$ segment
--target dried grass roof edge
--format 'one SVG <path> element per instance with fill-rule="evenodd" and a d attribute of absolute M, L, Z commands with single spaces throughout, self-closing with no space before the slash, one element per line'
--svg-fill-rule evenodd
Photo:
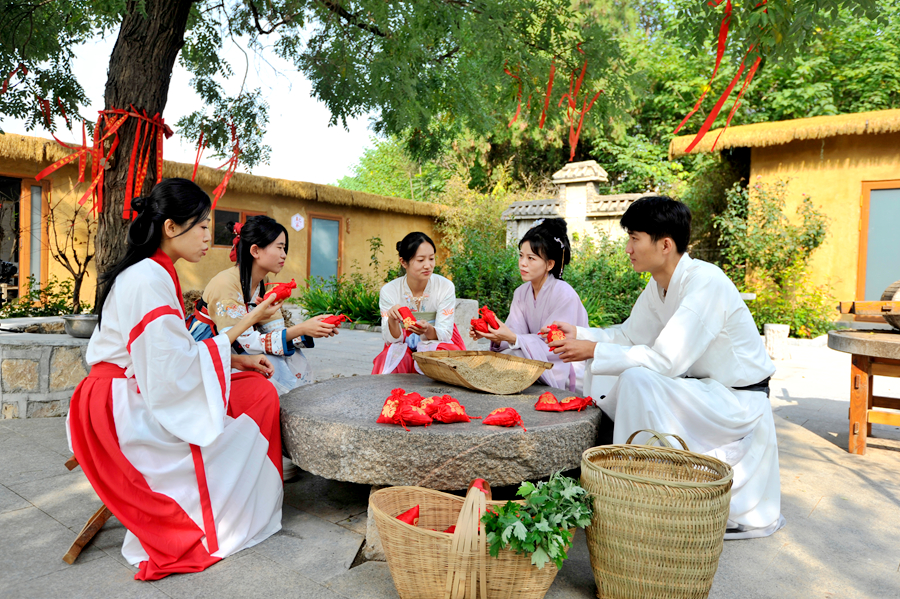
<path fill-rule="evenodd" d="M 724 132 L 716 145 L 717 150 L 740 147 L 766 147 L 786 144 L 796 140 L 822 139 L 842 135 L 882 134 L 900 132 L 900 109 L 887 110 L 827 116 L 823 116 L 753 124 L 730 127 Z M 685 150 L 695 137 L 693 134 L 672 138 L 669 148 L 669 159 L 678 158 L 688 154 Z M 723 129 L 715 129 L 707 133 L 701 141 L 690 153 L 695 154 L 711 151 L 712 146 Z"/>
<path fill-rule="evenodd" d="M 296 199 L 421 216 L 437 217 L 447 208 L 443 205 L 378 195 L 320 184 L 259 176 L 236 172 L 227 187 L 231 191 Z M 10 133 L 0 135 L 0 160 L 19 161 L 34 163 L 38 171 L 73 153 L 52 140 Z M 222 180 L 224 171 L 200 165 L 195 181 L 208 190 L 215 188 Z M 191 178 L 193 165 L 165 160 L 163 170 L 166 177 Z"/>

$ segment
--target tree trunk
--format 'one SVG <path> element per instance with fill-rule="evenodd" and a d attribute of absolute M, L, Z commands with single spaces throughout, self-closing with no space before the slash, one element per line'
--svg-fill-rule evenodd
<path fill-rule="evenodd" d="M 73 308 L 73 314 L 80 314 L 81 310 L 80 293 L 84 277 L 84 273 L 73 277 L 73 290 L 72 294 Z"/>
<path fill-rule="evenodd" d="M 110 61 L 105 96 L 105 108 L 145 110 L 150 118 L 157 113 L 163 114 L 166 104 L 172 70 L 178 54 L 184 43 L 184 33 L 193 0 L 144 0 L 146 15 L 139 14 L 136 2 L 129 2 Z M 124 256 L 126 234 L 129 221 L 122 218 L 128 171 L 138 120 L 130 118 L 118 131 L 119 145 L 106 172 L 103 193 L 103 207 L 98 219 L 96 242 L 96 268 L 98 273 L 104 273 Z M 151 157 L 143 189 L 134 191 L 135 196 L 147 194 L 156 183 L 156 144 L 154 139 L 151 143 Z M 100 288 L 98 284 L 94 310 L 98 313 L 102 307 L 98 303 Z"/>

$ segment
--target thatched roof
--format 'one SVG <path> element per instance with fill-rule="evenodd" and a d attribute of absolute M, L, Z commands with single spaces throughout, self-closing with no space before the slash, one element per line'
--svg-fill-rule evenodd
<path fill-rule="evenodd" d="M 445 208 L 440 205 L 372 194 L 327 185 L 235 173 L 228 186 L 228 191 L 268 196 L 276 196 L 406 214 L 437 217 Z M 65 157 L 72 152 L 51 140 L 8 133 L 0 136 L 0 160 L 22 161 L 34 163 L 36 172 Z M 221 181 L 225 172 L 200 165 L 195 181 L 208 189 L 214 189 Z M 164 176 L 190 178 L 193 170 L 192 164 L 165 161 L 163 167 Z"/>
<path fill-rule="evenodd" d="M 823 116 L 729 127 L 721 137 L 716 145 L 716 150 L 740 147 L 764 147 L 786 144 L 796 140 L 822 139 L 842 135 L 856 135 L 900 132 L 900 110 L 877 111 L 830 116 Z M 669 158 L 675 158 L 686 155 L 685 150 L 696 135 L 686 135 L 673 138 L 669 148 Z M 712 146 L 722 129 L 717 129 L 708 132 L 701 141 L 690 153 L 694 154 L 711 151 Z"/>

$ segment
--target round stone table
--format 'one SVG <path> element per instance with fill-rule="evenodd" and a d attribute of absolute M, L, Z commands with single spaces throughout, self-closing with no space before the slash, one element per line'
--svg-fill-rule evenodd
<path fill-rule="evenodd" d="M 492 395 L 457 387 L 414 374 L 393 374 L 337 378 L 297 388 L 281 398 L 282 440 L 292 460 L 302 469 L 329 479 L 382 486 L 412 485 L 441 490 L 465 489 L 474 478 L 484 478 L 493 486 L 508 486 L 579 466 L 583 451 L 595 445 L 601 414 L 599 408 L 591 407 L 581 412 L 537 412 L 533 407 L 541 393 L 550 390 L 560 399 L 572 394 L 566 391 L 535 385 L 516 395 Z M 408 432 L 400 426 L 376 423 L 386 398 L 398 387 L 419 393 L 425 397 L 448 394 L 461 402 L 469 415 L 484 417 L 498 407 L 513 407 L 522 417 L 527 433 L 519 426 L 510 428 L 483 425 L 480 420 L 451 424 L 435 423 L 427 427 L 410 427 Z"/>
<path fill-rule="evenodd" d="M 900 409 L 900 399 L 873 395 L 872 375 L 900 377 L 900 332 L 881 330 L 838 330 L 828 332 L 828 348 L 851 354 L 849 429 L 848 452 L 862 455 L 866 453 L 867 436 L 871 434 L 871 423 L 900 426 L 900 415 L 892 412 L 886 412 L 875 408 Z"/>

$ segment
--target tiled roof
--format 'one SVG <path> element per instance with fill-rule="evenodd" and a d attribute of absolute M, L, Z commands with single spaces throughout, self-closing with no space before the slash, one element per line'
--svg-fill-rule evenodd
<path fill-rule="evenodd" d="M 587 208 L 587 217 L 598 217 L 618 215 L 624 214 L 625 210 L 636 200 L 642 197 L 653 194 L 641 193 L 632 193 L 630 194 L 620 194 L 597 196 L 592 197 L 593 201 L 589 201 Z"/>
<path fill-rule="evenodd" d="M 512 203 L 502 214 L 502 220 L 525 220 L 533 218 L 555 217 L 559 216 L 559 199 L 546 199 L 544 200 L 522 201 Z"/>

